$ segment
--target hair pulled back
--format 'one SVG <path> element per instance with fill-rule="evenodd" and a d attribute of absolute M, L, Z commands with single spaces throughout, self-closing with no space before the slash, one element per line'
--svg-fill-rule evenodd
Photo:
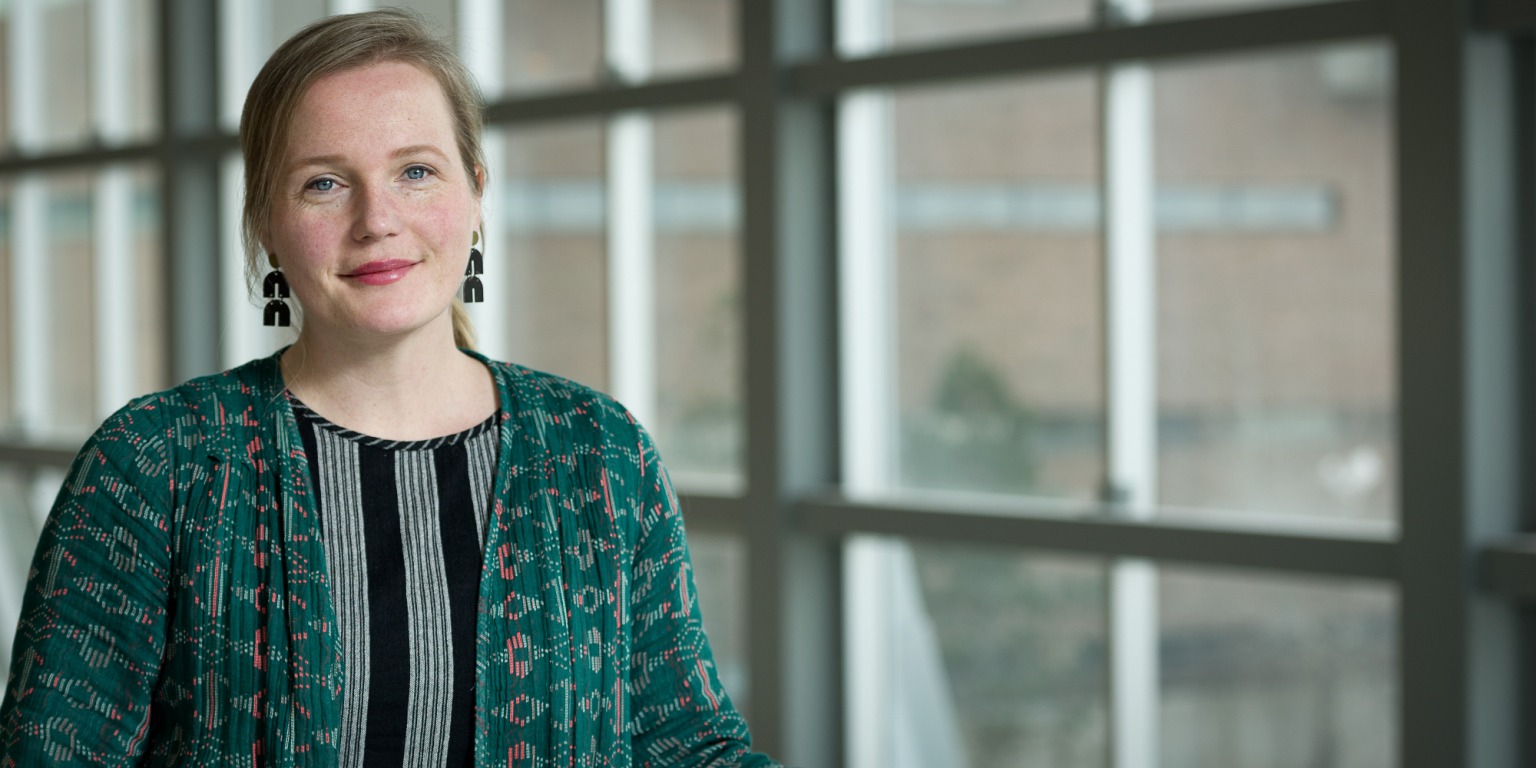
<path fill-rule="evenodd" d="M 459 155 L 475 195 L 482 194 L 482 176 L 475 171 L 485 167 L 481 141 L 482 102 L 473 78 L 450 46 L 432 34 L 418 14 L 392 7 L 363 13 L 333 16 L 315 22 L 288 39 L 270 57 L 252 83 L 243 108 L 239 134 L 245 170 L 245 195 L 242 219 L 242 238 L 246 259 L 247 286 L 253 289 L 264 267 L 262 241 L 268 237 L 276 190 L 288 146 L 294 113 L 312 84 L 329 75 L 382 63 L 406 63 L 419 68 L 437 80 L 451 112 Z M 455 298 L 451 309 L 455 345 L 472 349 L 476 341 L 473 326 L 460 299 Z"/>

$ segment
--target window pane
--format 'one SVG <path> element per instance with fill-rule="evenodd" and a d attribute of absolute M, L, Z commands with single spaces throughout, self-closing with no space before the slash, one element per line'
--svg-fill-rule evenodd
<path fill-rule="evenodd" d="M 40 515 L 34 513 L 29 496 L 34 498 L 40 494 L 31 492 L 39 484 L 33 479 L 37 474 L 31 469 L 9 464 L 0 464 L 0 658 L 10 659 L 12 643 L 19 618 L 25 583 L 40 530 Z M 59 486 L 55 483 L 51 488 L 56 491 Z"/>
<path fill-rule="evenodd" d="M 173 385 L 169 377 L 169 335 L 167 309 L 170 303 L 166 282 L 164 262 L 165 257 L 162 225 L 160 176 L 154 168 L 139 168 L 134 171 L 130 223 L 133 245 L 135 296 L 132 306 L 135 344 L 138 354 L 134 364 L 135 381 L 130 389 L 135 396 L 163 390 Z"/>
<path fill-rule="evenodd" d="M 0 436 L 8 437 L 17 431 L 14 382 L 15 370 L 13 362 L 16 353 L 14 316 L 15 310 L 13 287 L 12 238 L 13 216 L 11 201 L 12 186 L 9 179 L 0 179 L 0 295 L 6 303 L 5 311 L 0 311 Z"/>
<path fill-rule="evenodd" d="M 851 542 L 845 561 L 851 590 L 845 599 L 849 618 L 850 699 L 854 706 L 853 766 L 948 765 L 986 768 L 1100 768 L 1106 764 L 1108 732 L 1105 571 L 1101 561 L 940 543 L 861 537 Z"/>
<path fill-rule="evenodd" d="M 132 137 L 142 140 L 152 139 L 159 131 L 161 117 L 159 20 L 160 0 L 124 0 L 128 7 L 126 16 L 131 26 L 126 32 L 129 36 L 129 69 L 128 126 Z"/>
<path fill-rule="evenodd" d="M 656 415 L 650 426 L 675 482 L 684 489 L 738 491 L 741 484 L 741 290 L 735 118 L 728 110 L 663 114 L 654 121 L 655 173 L 654 205 L 658 393 Z"/>
<path fill-rule="evenodd" d="M 704 70 L 716 70 L 731 67 L 736 63 L 736 8 L 738 0 L 652 0 L 652 37 L 653 75 L 663 77 L 683 74 Z"/>
<path fill-rule="evenodd" d="M 899 91 L 894 100 L 895 172 L 895 307 L 900 486 L 1094 499 L 1102 477 L 1102 314 L 1097 196 L 1098 159 L 1096 85 L 1090 74 L 946 89 Z"/>
<path fill-rule="evenodd" d="M 9 154 L 16 151 L 12 129 L 15 119 L 12 114 L 15 96 L 12 92 L 12 80 L 11 63 L 14 55 L 11 49 L 12 29 L 15 23 L 13 10 L 8 6 L 0 8 L 0 152 Z"/>
<path fill-rule="evenodd" d="M 1162 764 L 1182 768 L 1304 768 L 1308 766 L 1345 766 L 1371 768 L 1397 765 L 1396 603 L 1392 588 L 1376 584 L 1316 579 L 1265 577 L 1164 566 L 1160 578 Z"/>
<path fill-rule="evenodd" d="M 746 560 L 743 542 L 735 536 L 714 533 L 688 532 L 688 540 L 694 580 L 719 679 L 739 711 L 748 715 L 749 685 L 746 652 Z"/>
<path fill-rule="evenodd" d="M 1396 413 L 1394 335 L 1392 65 L 1389 50 L 1380 44 L 1354 44 L 1304 52 L 1157 68 L 1155 76 L 1155 146 L 1158 183 L 1158 321 L 1160 496 L 1167 505 L 1338 517 L 1388 518 L 1395 515 Z"/>
<path fill-rule="evenodd" d="M 505 42 L 505 80 L 507 91 L 515 91 L 593 85 L 601 79 L 603 66 L 602 0 L 508 0 L 504 6 Z"/>
<path fill-rule="evenodd" d="M 47 432 L 82 440 L 97 424 L 93 385 L 95 381 L 94 348 L 96 303 L 85 298 L 93 295 L 94 287 L 91 177 L 86 172 L 51 175 L 45 183 L 45 217 L 44 221 L 48 300 L 49 411 L 43 421 Z"/>
<path fill-rule="evenodd" d="M 509 360 L 566 377 L 595 388 L 606 389 L 606 287 L 604 169 L 604 135 L 601 123 L 581 122 L 505 132 L 505 172 L 490 177 L 503 201 L 500 224 L 504 231 L 505 254 L 486 253 L 486 301 L 506 301 Z"/>
<path fill-rule="evenodd" d="M 327 0 L 262 0 L 268 7 L 269 40 L 257 65 L 257 69 L 276 48 L 297 32 L 311 23 L 327 15 Z"/>
<path fill-rule="evenodd" d="M 452 41 L 456 39 L 457 31 L 454 0 L 384 0 L 378 3 L 378 7 L 395 7 L 407 9 L 417 12 L 425 19 L 433 33 L 445 40 Z"/>
<path fill-rule="evenodd" d="M 59 0 L 43 4 L 42 15 L 44 44 L 41 52 L 45 110 L 43 130 L 48 144 L 56 146 L 67 146 L 85 143 L 91 135 L 91 104 L 90 61 L 87 52 L 91 50 L 88 5 L 84 0 Z"/>

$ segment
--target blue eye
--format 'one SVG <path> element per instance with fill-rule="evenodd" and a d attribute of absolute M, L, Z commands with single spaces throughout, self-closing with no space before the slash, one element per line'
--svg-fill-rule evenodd
<path fill-rule="evenodd" d="M 425 178 L 427 172 L 426 168 L 419 166 L 413 166 L 405 172 L 407 178 L 411 180 L 420 180 Z"/>
<path fill-rule="evenodd" d="M 330 179 L 320 179 L 310 184 L 312 188 L 318 191 L 329 191 L 334 188 L 335 184 L 334 180 Z"/>

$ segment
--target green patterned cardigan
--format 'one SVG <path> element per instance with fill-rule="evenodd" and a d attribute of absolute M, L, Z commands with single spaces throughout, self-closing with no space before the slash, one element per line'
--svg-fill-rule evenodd
<path fill-rule="evenodd" d="M 125 766 L 327 766 L 335 763 L 345 670 L 341 665 L 313 488 L 275 356 L 139 399 L 109 418 L 76 457 L 42 534 L 30 573 L 0 718 L 0 767 L 56 765 Z M 585 387 L 517 366 L 486 361 L 497 382 L 502 418 L 494 501 L 484 547 L 477 628 L 475 765 L 517 768 L 660 766 L 773 766 L 768 757 L 750 752 L 748 730 L 719 683 L 699 615 L 679 508 L 650 438 L 619 404 Z"/>

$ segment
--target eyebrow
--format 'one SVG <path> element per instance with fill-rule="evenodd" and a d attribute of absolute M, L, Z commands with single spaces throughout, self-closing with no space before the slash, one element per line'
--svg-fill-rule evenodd
<path fill-rule="evenodd" d="M 426 144 L 419 144 L 403 147 L 392 152 L 390 157 L 395 158 L 424 153 L 435 154 L 443 158 L 448 157 L 434 145 Z M 300 169 L 318 165 L 327 165 L 339 163 L 344 160 L 342 155 L 318 155 L 305 158 L 295 162 L 291 168 Z"/>

